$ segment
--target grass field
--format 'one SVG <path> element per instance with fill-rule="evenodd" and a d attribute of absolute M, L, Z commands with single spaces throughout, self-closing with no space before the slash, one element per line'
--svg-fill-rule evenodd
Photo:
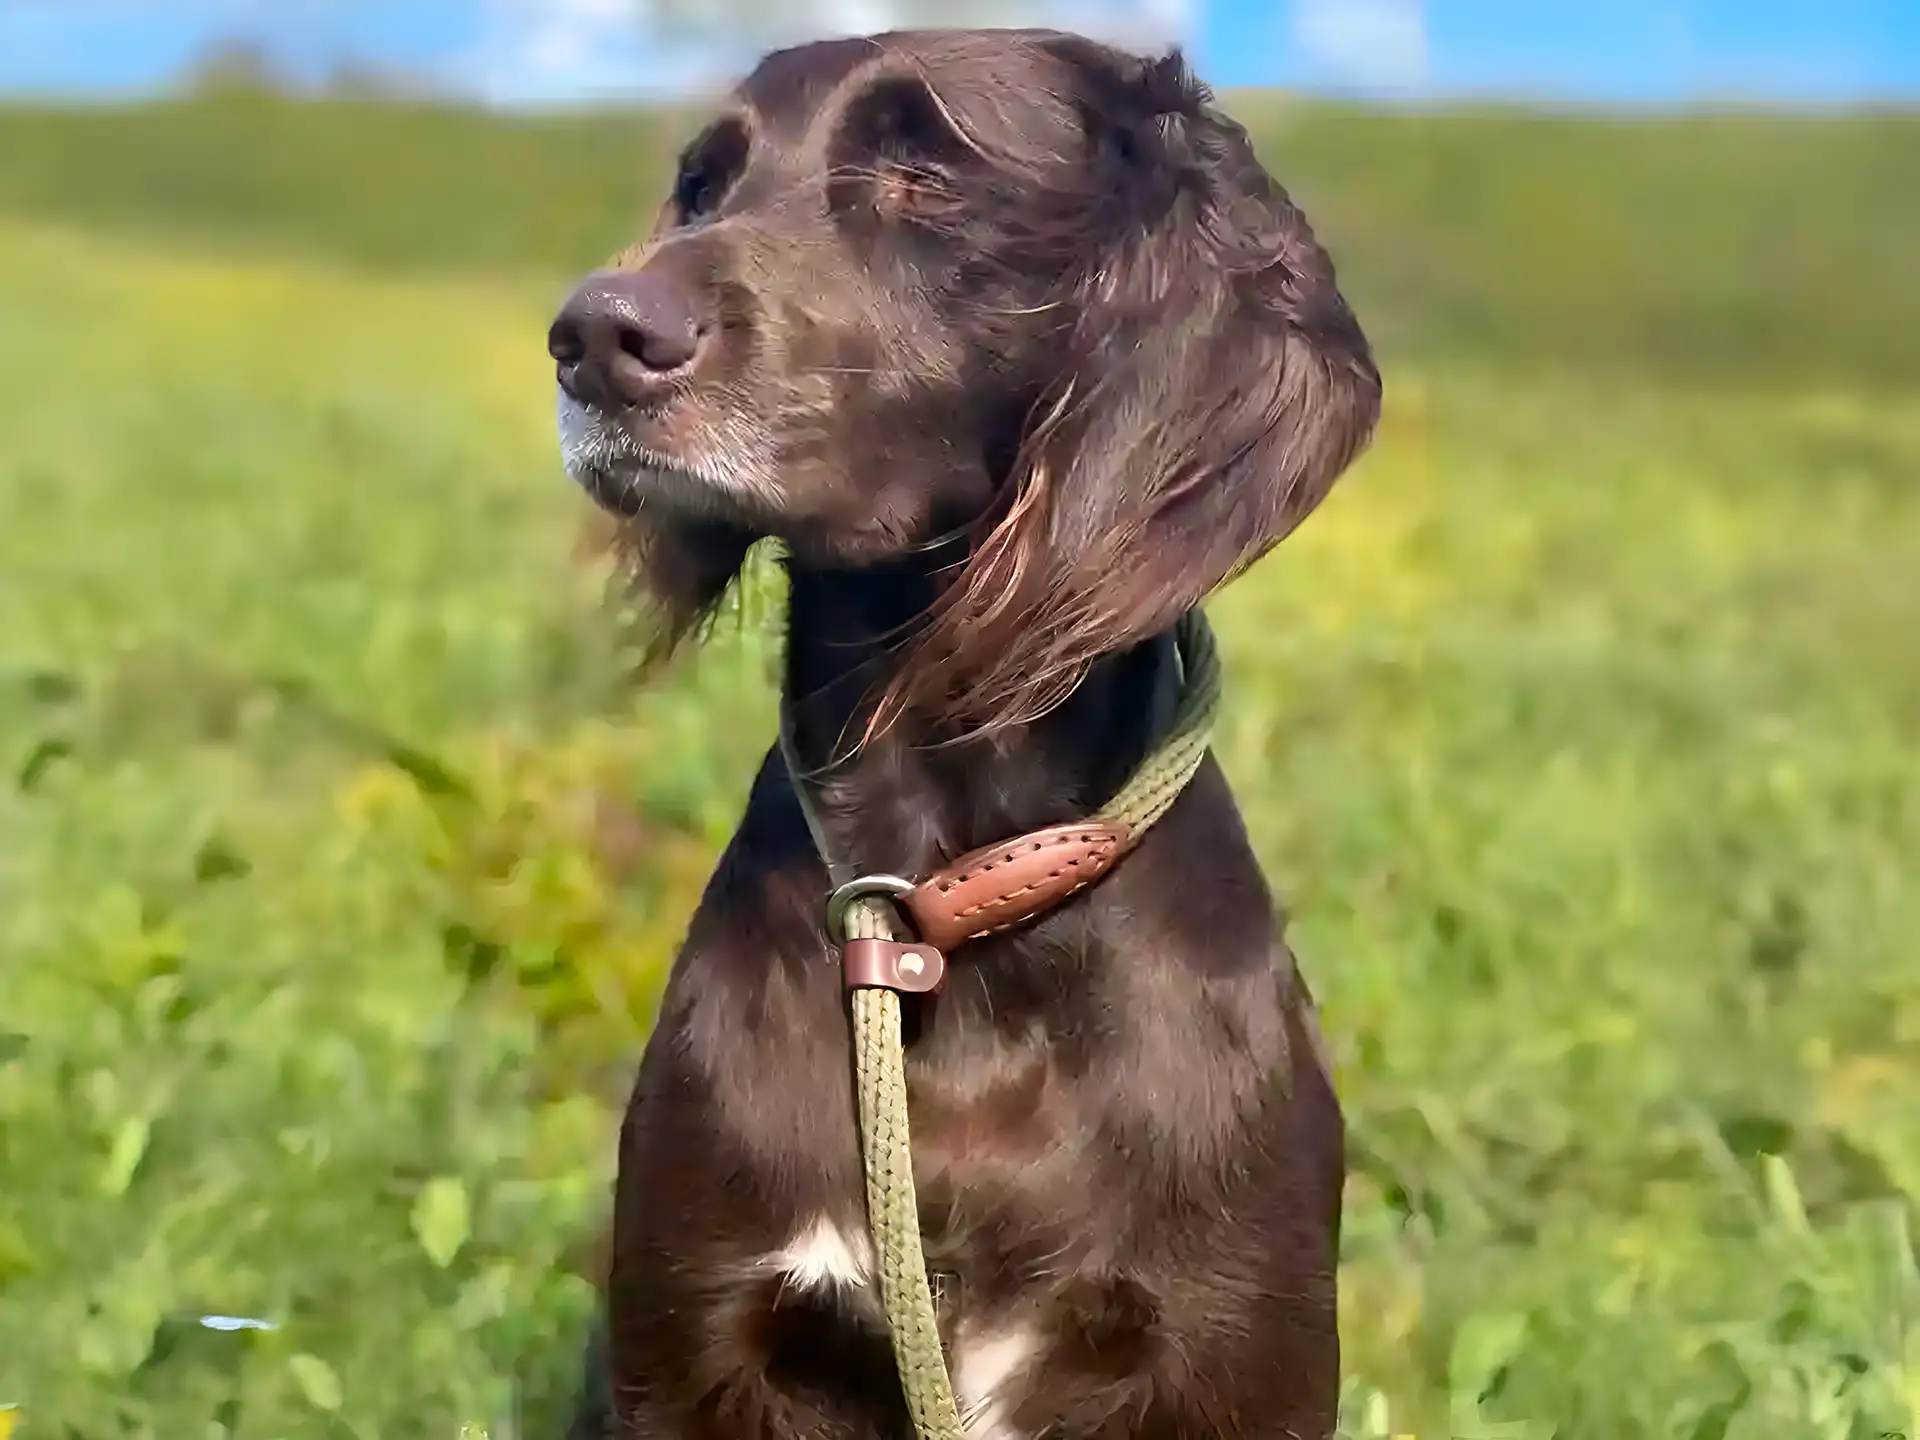
<path fill-rule="evenodd" d="M 630 694 L 594 567 L 573 553 L 585 506 L 558 474 L 541 332 L 573 245 L 434 270 L 217 216 L 202 227 L 141 224 L 138 200 L 50 200 L 0 162 L 0 481 L 0 1402 L 22 1406 L 24 1438 L 550 1435 L 592 1296 L 569 1266 L 603 1209 L 618 1096 L 672 947 L 769 734 L 766 608 L 647 695 Z M 1355 1436 L 1860 1440 L 1920 1433 L 1920 1104 L 1920 646 L 1920 379 L 1896 365 L 1812 365 L 1732 384 L 1730 370 L 1545 364 L 1537 352 L 1444 346 L 1437 328 L 1389 355 L 1389 409 L 1378 447 L 1295 540 L 1215 604 L 1232 686 L 1221 748 L 1323 1004 L 1356 1146 L 1342 1286 Z M 273 1331 L 208 1331 L 206 1312 L 271 1319 Z M 1617 328 L 1655 333 L 1653 300 Z"/>
<path fill-rule="evenodd" d="M 1598 120 L 1499 110 L 1385 116 L 1256 95 L 1236 98 L 1234 110 L 1336 249 L 1344 280 L 1376 339 L 1431 364 L 1474 359 L 1770 385 L 1839 376 L 1851 384 L 1920 386 L 1920 286 L 1913 282 L 1912 238 L 1920 229 L 1920 112 L 1860 113 L 1818 121 L 1761 114 Z M 467 111 L 403 104 L 343 106 L 238 93 L 128 109 L 55 111 L 0 107 L 0 212 L 235 249 L 263 245 L 379 271 L 578 272 L 625 244 L 665 190 L 672 151 L 692 120 L 614 112 L 501 123 Z"/>

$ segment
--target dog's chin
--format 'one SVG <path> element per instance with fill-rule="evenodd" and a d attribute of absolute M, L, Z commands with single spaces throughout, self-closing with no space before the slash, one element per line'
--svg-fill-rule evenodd
<path fill-rule="evenodd" d="M 562 391 L 557 401 L 562 458 L 567 472 L 600 507 L 616 515 L 630 516 L 655 505 L 690 517 L 744 520 L 753 509 L 752 496 L 723 469 L 696 456 L 682 455 L 642 442 L 625 421 L 578 400 Z"/>
<path fill-rule="evenodd" d="M 619 516 L 633 516 L 645 508 L 659 507 L 692 517 L 717 517 L 736 513 L 705 480 L 664 456 L 644 455 L 603 460 L 568 460 L 569 473 L 599 507 Z"/>

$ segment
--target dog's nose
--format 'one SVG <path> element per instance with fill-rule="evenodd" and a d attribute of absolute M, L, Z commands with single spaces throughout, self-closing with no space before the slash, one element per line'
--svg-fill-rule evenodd
<path fill-rule="evenodd" d="M 642 403 L 658 393 L 666 381 L 693 363 L 704 335 L 690 297 L 671 278 L 645 271 L 602 271 L 589 276 L 567 299 L 549 330 L 548 349 L 557 366 L 559 384 L 580 399 L 618 407 Z"/>

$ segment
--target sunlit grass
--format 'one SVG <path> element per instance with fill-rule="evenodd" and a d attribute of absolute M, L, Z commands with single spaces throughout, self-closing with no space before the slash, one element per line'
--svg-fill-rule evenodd
<path fill-rule="evenodd" d="M 1271 169 L 1308 210 L 1375 336 L 1444 368 L 1469 355 L 1551 366 L 1789 384 L 1832 373 L 1863 383 L 1920 384 L 1920 286 L 1913 285 L 1912 237 L 1920 231 L 1920 117 L 1912 113 L 1797 115 L 1742 113 L 1665 118 L 1544 115 L 1528 109 L 1388 114 L 1253 93 L 1229 98 Z M 554 116 L 508 116 L 469 109 L 226 93 L 107 110 L 0 105 L 0 214 L 149 237 L 187 238 L 237 254 L 264 248 L 382 270 L 576 273 L 630 242 L 670 188 L 674 149 L 705 116 L 621 110 Z"/>
<path fill-rule="evenodd" d="M 597 574 L 571 554 L 585 506 L 557 473 L 540 329 L 550 297 L 541 283 L 373 279 L 292 261 L 231 264 L 46 228 L 0 228 L 0 752 L 10 787 L 0 821 L 0 1399 L 79 1436 L 441 1434 L 524 1407 L 533 1434 L 569 1379 L 588 1292 L 566 1269 L 604 1200 L 617 1095 L 667 958 L 769 734 L 766 630 L 735 633 L 645 697 L 624 691 Z M 1847 1440 L 1920 1424 L 1920 1290 L 1908 1225 L 1920 1186 L 1920 885 L 1920 650 L 1920 399 L 1811 386 L 1787 395 L 1712 394 L 1465 365 L 1392 370 L 1381 443 L 1296 539 L 1215 605 L 1232 687 L 1221 746 L 1324 1010 L 1356 1146 L 1343 1295 L 1356 1431 L 1468 1436 L 1480 1393 L 1488 1419 L 1552 1422 L 1560 1436 Z M 274 1331 L 205 1331 L 205 1312 L 271 1318 Z"/>

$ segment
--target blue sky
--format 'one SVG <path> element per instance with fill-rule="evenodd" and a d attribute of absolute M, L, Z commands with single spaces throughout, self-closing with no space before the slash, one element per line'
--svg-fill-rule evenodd
<path fill-rule="evenodd" d="M 1218 86 L 1280 84 L 1321 91 L 1424 97 L 1466 93 L 1548 97 L 1577 102 L 1669 103 L 1714 98 L 1826 103 L 1893 97 L 1920 100 L 1920 0 L 1294 0 L 1129 0 L 1134 24 L 1186 40 L 1203 74 Z M 0 0 L 0 92 L 125 93 L 162 87 L 208 40 L 228 34 L 257 37 L 291 66 L 321 71 L 346 54 L 434 77 L 442 84 L 501 103 L 553 103 L 671 88 L 700 72 L 701 55 L 649 45 L 645 16 L 650 0 Z M 820 29 L 867 29 L 883 25 L 917 0 L 816 0 L 808 13 Z M 1022 17 L 1098 28 L 1121 0 L 1000 0 Z M 918 15 L 959 20 L 965 13 L 918 0 Z"/>

